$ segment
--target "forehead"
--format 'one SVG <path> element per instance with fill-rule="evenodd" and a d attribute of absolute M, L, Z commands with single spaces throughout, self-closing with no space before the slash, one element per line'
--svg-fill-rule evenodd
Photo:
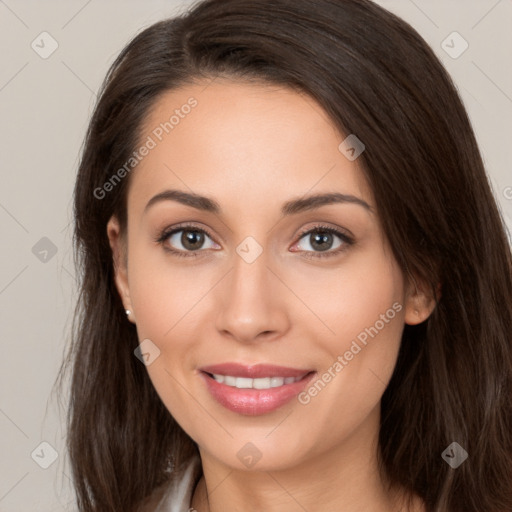
<path fill-rule="evenodd" d="M 217 198 L 218 202 L 229 204 L 235 211 L 249 206 L 268 209 L 274 200 L 280 203 L 291 197 L 317 192 L 339 191 L 365 197 L 370 203 L 372 195 L 357 162 L 348 160 L 337 148 L 346 136 L 339 132 L 325 112 L 312 98 L 288 88 L 271 85 L 217 79 L 198 83 L 164 93 L 149 112 L 143 125 L 139 142 L 150 148 L 134 169 L 127 203 L 139 211 L 152 196 L 168 188 L 176 188 Z"/>

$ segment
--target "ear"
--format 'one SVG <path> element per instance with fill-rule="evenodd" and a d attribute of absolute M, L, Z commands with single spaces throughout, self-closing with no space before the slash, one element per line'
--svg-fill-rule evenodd
<path fill-rule="evenodd" d="M 410 275 L 406 288 L 405 301 L 405 316 L 404 320 L 406 324 L 413 325 L 420 324 L 428 318 L 436 307 L 436 301 L 439 301 L 441 294 L 441 284 L 438 282 L 435 294 L 424 280 L 420 280 Z"/>
<path fill-rule="evenodd" d="M 125 309 L 131 311 L 127 316 L 128 320 L 135 324 L 135 316 L 131 302 L 127 274 L 127 250 L 125 238 L 121 234 L 120 226 L 117 217 L 112 216 L 107 223 L 107 234 L 112 252 L 113 262 L 115 277 L 115 284 Z"/>

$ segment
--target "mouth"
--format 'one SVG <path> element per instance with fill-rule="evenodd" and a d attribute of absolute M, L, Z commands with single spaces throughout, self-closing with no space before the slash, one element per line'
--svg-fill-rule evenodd
<path fill-rule="evenodd" d="M 210 366 L 201 368 L 199 373 L 205 383 L 208 390 L 214 399 L 224 407 L 236 413 L 248 415 L 258 415 L 272 412 L 286 404 L 298 394 L 316 374 L 315 370 L 299 369 L 270 365 L 255 365 L 247 366 L 235 363 L 225 363 L 220 365 Z"/>

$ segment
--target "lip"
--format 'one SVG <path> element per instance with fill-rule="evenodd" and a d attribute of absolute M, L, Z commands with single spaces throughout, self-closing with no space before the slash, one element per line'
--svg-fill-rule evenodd
<path fill-rule="evenodd" d="M 207 366 L 200 368 L 199 374 L 213 398 L 224 407 L 233 412 L 244 415 L 255 416 L 273 412 L 289 402 L 302 391 L 316 374 L 316 371 L 308 369 L 299 369 L 266 364 L 259 364 L 247 366 L 236 363 L 225 363 L 217 365 Z M 264 389 L 253 389 L 249 388 L 241 389 L 217 382 L 214 378 L 208 375 L 213 373 L 238 377 L 254 378 L 271 377 L 304 377 L 298 381 L 274 388 Z"/>

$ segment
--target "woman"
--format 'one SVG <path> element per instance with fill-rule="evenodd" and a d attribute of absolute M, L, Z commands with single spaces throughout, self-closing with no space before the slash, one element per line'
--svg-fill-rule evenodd
<path fill-rule="evenodd" d="M 88 131 L 75 188 L 75 240 L 82 282 L 69 361 L 73 363 L 68 445 L 80 511 L 195 510 L 201 512 L 327 510 L 506 512 L 512 510 L 512 265 L 504 225 L 491 192 L 471 125 L 451 79 L 424 40 L 407 23 L 367 0 L 205 0 L 180 17 L 156 23 L 136 36 L 117 58 L 107 75 Z"/>

